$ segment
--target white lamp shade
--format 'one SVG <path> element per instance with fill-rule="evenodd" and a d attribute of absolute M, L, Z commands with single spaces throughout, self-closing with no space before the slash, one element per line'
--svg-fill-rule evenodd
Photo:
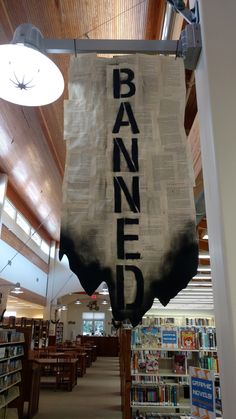
<path fill-rule="evenodd" d="M 0 55 L 1 59 L 0 74 L 0 98 L 16 104 L 27 106 L 39 106 L 46 105 L 53 102 L 59 98 L 63 92 L 64 88 L 64 79 L 59 69 L 47 56 L 32 48 L 19 44 L 8 44 L 6 45 L 0 45 Z"/>

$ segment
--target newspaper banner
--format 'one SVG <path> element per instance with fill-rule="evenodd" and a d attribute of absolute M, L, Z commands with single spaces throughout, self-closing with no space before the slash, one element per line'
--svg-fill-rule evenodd
<path fill-rule="evenodd" d="M 214 372 L 212 371 L 194 367 L 189 367 L 190 379 L 190 386 L 191 408 L 191 414 L 194 419 L 216 419 L 215 406 L 215 388 L 214 384 L 215 380 Z"/>
<path fill-rule="evenodd" d="M 170 57 L 145 55 L 121 56 L 113 58 L 99 58 L 94 54 L 85 54 L 71 59 L 69 82 L 69 100 L 64 103 L 64 137 L 66 141 L 67 153 L 63 189 L 63 200 L 60 251 L 60 259 L 66 253 L 72 271 L 77 275 L 85 291 L 91 295 L 103 281 L 108 285 L 114 319 L 118 321 L 129 319 L 133 325 L 138 324 L 144 313 L 151 307 L 155 296 L 164 306 L 182 289 L 197 272 L 198 256 L 195 222 L 195 209 L 193 195 L 194 178 L 191 164 L 190 151 L 187 146 L 184 128 L 185 88 L 183 60 Z"/>

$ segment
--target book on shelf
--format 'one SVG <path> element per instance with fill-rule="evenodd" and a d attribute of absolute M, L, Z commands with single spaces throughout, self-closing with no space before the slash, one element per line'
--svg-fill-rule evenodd
<path fill-rule="evenodd" d="M 4 347 L 0 347 L 0 359 L 5 357 L 5 348 Z"/>
<path fill-rule="evenodd" d="M 199 367 L 203 369 L 207 369 L 215 371 L 217 374 L 219 371 L 218 359 L 217 356 L 213 356 L 212 354 L 199 353 Z"/>
<path fill-rule="evenodd" d="M 174 413 L 170 414 L 166 414 L 154 412 L 147 412 L 146 414 L 145 412 L 143 418 L 146 419 L 191 419 L 191 417 L 190 416 L 186 416 L 182 414 L 178 414 Z M 136 419 L 136 417 L 134 418 Z M 138 419 L 138 416 L 137 417 Z"/>
<path fill-rule="evenodd" d="M 160 376 L 154 374 L 146 375 L 140 375 L 136 374 L 134 375 L 136 376 L 132 375 L 132 383 L 135 384 L 156 384 L 160 383 L 162 379 L 161 378 Z"/>
<path fill-rule="evenodd" d="M 132 348 L 151 349 L 170 349 L 195 350 L 201 349 L 206 350 L 216 350 L 217 345 L 216 336 L 216 331 L 214 327 L 198 326 L 190 326 L 180 327 L 168 325 L 163 326 L 139 326 L 133 329 L 131 333 L 131 344 Z"/>
<path fill-rule="evenodd" d="M 182 354 L 175 354 L 173 357 L 173 372 L 177 374 L 185 374 L 187 373 L 186 369 L 186 356 Z"/>
<path fill-rule="evenodd" d="M 0 332 L 0 343 L 8 343 L 10 342 L 15 343 L 19 342 L 24 341 L 24 334 L 20 332 L 18 332 L 14 329 L 1 329 Z"/>
<path fill-rule="evenodd" d="M 182 349 L 190 350 L 194 350 L 198 348 L 198 344 L 197 333 L 194 329 L 185 328 L 180 330 L 180 345 Z"/>
<path fill-rule="evenodd" d="M 145 354 L 146 368 L 146 373 L 153 373 L 153 374 L 158 372 L 159 370 L 159 354 L 155 353 L 157 354 L 150 352 L 152 353 L 148 352 L 150 353 Z"/>
<path fill-rule="evenodd" d="M 161 384 L 154 387 L 144 387 L 140 386 L 140 387 L 136 386 L 131 388 L 131 403 L 135 405 L 137 403 L 147 403 L 151 405 L 152 403 L 157 405 L 164 406 L 179 406 L 179 389 L 178 385 L 174 384 Z"/>
<path fill-rule="evenodd" d="M 151 373 L 157 373 L 159 369 L 159 361 L 160 355 L 159 351 L 145 350 L 147 351 L 135 351 L 132 353 L 131 364 L 131 373 L 135 374 L 140 372 Z"/>
<path fill-rule="evenodd" d="M 186 318 L 185 321 L 187 326 L 209 326 L 214 327 L 215 325 L 214 318 L 212 317 L 208 317 L 210 318 Z"/>
<path fill-rule="evenodd" d="M 199 347 L 201 348 L 214 349 L 217 347 L 216 336 L 216 332 L 214 328 L 207 329 L 203 328 L 202 328 L 198 331 Z"/>
<path fill-rule="evenodd" d="M 155 348 L 162 345 L 161 344 L 160 327 L 152 326 L 142 326 L 132 329 L 131 334 L 131 346 L 134 347 L 151 348 Z"/>

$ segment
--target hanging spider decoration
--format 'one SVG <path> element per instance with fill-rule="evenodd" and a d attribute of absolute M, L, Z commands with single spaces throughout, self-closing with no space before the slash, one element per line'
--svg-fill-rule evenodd
<path fill-rule="evenodd" d="M 93 311 L 98 311 L 99 309 L 99 305 L 98 307 L 97 301 L 90 301 L 87 305 L 87 306 L 91 311 L 95 310 Z"/>
<path fill-rule="evenodd" d="M 27 90 L 33 87 L 36 87 L 33 85 L 30 86 L 30 82 L 31 83 L 33 79 L 32 78 L 29 82 L 25 83 L 24 79 L 25 75 L 24 77 L 23 75 L 22 82 L 19 81 L 15 73 L 14 72 L 15 81 L 11 79 L 10 80 L 14 85 L 17 88 L 21 90 Z"/>

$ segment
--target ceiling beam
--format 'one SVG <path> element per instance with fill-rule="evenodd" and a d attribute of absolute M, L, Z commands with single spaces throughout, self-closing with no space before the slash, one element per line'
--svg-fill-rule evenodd
<path fill-rule="evenodd" d="M 166 1 L 164 0 L 149 0 L 148 6 L 147 19 L 146 31 L 145 35 L 145 39 L 150 40 L 160 39 L 162 31 L 165 13 L 166 7 Z"/>

